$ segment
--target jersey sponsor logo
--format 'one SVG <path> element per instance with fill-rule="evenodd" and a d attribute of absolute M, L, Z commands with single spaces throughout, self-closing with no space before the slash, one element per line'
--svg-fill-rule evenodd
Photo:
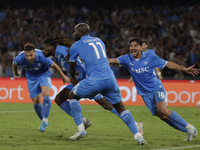
<path fill-rule="evenodd" d="M 132 66 L 131 69 L 133 72 L 140 73 L 148 72 L 149 71 L 149 67 L 144 67 L 136 69 L 135 70 Z"/>
<path fill-rule="evenodd" d="M 148 61 L 146 61 L 145 60 L 144 65 L 147 65 L 148 63 Z"/>

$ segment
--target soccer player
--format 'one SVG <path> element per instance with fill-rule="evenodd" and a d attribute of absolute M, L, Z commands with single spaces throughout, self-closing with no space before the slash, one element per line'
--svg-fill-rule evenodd
<path fill-rule="evenodd" d="M 69 39 L 64 38 L 63 39 L 61 35 L 58 35 L 55 39 L 51 38 L 52 39 L 47 39 L 43 42 L 42 47 L 43 54 L 47 57 L 52 56 L 54 56 L 54 60 L 58 63 L 69 72 L 69 49 L 74 42 L 67 40 Z M 64 111 L 69 115 L 72 116 L 71 114 L 71 110 L 69 104 L 68 97 L 68 93 L 72 90 L 73 86 L 73 84 L 71 83 L 64 88 L 56 95 L 55 100 L 56 104 Z M 119 116 L 118 112 L 116 110 L 110 102 L 109 102 L 99 94 L 93 98 L 95 101 L 105 109 L 110 111 Z M 86 77 L 84 65 L 82 63 L 78 57 L 76 67 L 76 72 L 79 72 L 76 74 L 76 78 L 79 82 L 80 81 Z M 89 127 L 92 123 L 90 120 L 82 116 L 83 123 L 85 127 L 85 129 Z M 143 123 L 139 122 L 135 122 L 136 125 L 140 133 L 143 134 Z"/>
<path fill-rule="evenodd" d="M 155 51 L 152 49 L 146 49 L 148 48 L 147 41 L 143 40 L 142 43 L 142 51 L 147 52 L 154 53 L 155 55 Z M 158 79 L 162 80 L 163 78 L 161 74 L 161 72 L 159 68 L 155 68 L 155 69 Z M 129 82 L 132 83 L 133 82 L 133 78 L 131 77 L 130 76 Z"/>
<path fill-rule="evenodd" d="M 26 75 L 29 93 L 31 99 L 32 99 L 35 111 L 40 119 L 42 120 L 41 126 L 39 127 L 39 131 L 44 132 L 49 124 L 48 123 L 48 117 L 50 112 L 51 102 L 50 98 L 51 82 L 51 73 L 49 69 L 49 67 L 51 67 L 55 69 L 59 74 L 62 78 L 64 84 L 65 82 L 69 83 L 70 79 L 66 76 L 64 74 L 61 70 L 50 58 L 46 58 L 43 54 L 41 50 L 37 49 L 34 48 L 36 47 L 32 44 L 28 43 L 24 45 L 24 51 L 22 52 L 14 59 L 13 64 L 13 71 L 15 76 L 19 76 L 18 71 L 18 66 L 22 65 L 26 71 Z M 40 95 L 42 92 L 43 100 L 43 107 L 41 104 Z"/>
<path fill-rule="evenodd" d="M 70 47 L 70 66 L 69 71 L 70 75 L 70 79 L 74 86 L 72 90 L 69 94 L 70 104 L 72 115 L 76 123 L 79 131 L 69 138 L 72 140 L 77 140 L 80 138 L 86 137 L 87 133 L 83 124 L 81 117 L 81 108 L 79 104 L 79 98 L 85 97 L 92 98 L 100 92 L 115 108 L 120 115 L 120 117 L 129 128 L 134 135 L 135 140 L 141 145 L 147 144 L 143 137 L 136 127 L 135 122 L 131 114 L 125 107 L 122 102 L 121 98 L 121 94 L 115 78 L 114 74 L 109 65 L 106 54 L 105 46 L 102 40 L 96 37 L 92 37 L 89 35 L 90 31 L 89 25 L 85 23 L 79 23 L 74 27 L 74 31 L 73 35 L 77 41 Z M 86 73 L 87 77 L 78 83 L 76 79 L 76 63 L 79 56 L 84 64 L 86 68 Z"/>
<path fill-rule="evenodd" d="M 108 60 L 110 64 L 118 65 L 122 65 L 126 66 L 132 77 L 134 81 L 138 94 L 141 95 L 143 100 L 148 108 L 151 112 L 153 116 L 155 115 L 159 117 L 169 125 L 179 130 L 187 133 L 187 141 L 190 141 L 192 137 L 196 137 L 198 133 L 194 126 L 186 122 L 179 114 L 174 111 L 167 108 L 165 100 L 166 101 L 165 90 L 160 80 L 156 76 L 154 72 L 154 68 L 161 68 L 168 67 L 168 68 L 180 71 L 184 71 L 194 76 L 199 73 L 199 69 L 194 69 L 194 65 L 187 68 L 179 65 L 173 62 L 167 61 L 159 58 L 156 54 L 142 51 L 142 39 L 135 37 L 130 40 L 130 53 L 117 58 L 109 59 Z"/>

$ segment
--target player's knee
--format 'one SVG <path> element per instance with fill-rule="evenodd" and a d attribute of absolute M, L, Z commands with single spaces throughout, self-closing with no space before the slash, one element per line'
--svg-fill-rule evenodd
<path fill-rule="evenodd" d="M 164 115 L 164 117 L 167 113 L 167 109 L 163 107 L 158 109 L 157 110 L 161 117 L 162 116 Z"/>
<path fill-rule="evenodd" d="M 57 95 L 54 100 L 56 104 L 60 105 L 62 104 L 60 104 L 61 102 L 60 98 L 61 100 L 60 96 Z"/>

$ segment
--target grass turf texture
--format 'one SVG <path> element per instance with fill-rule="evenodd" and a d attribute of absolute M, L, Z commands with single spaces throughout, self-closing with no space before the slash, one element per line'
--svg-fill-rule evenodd
<path fill-rule="evenodd" d="M 140 121 L 144 123 L 144 137 L 148 144 L 143 146 L 137 145 L 133 135 L 126 125 L 122 121 L 122 120 L 110 112 L 105 110 L 98 105 L 82 105 L 82 114 L 93 122 L 93 125 L 87 129 L 88 137 L 79 139 L 78 141 L 70 141 L 69 137 L 76 133 L 77 129 L 74 120 L 63 111 L 55 104 L 52 104 L 49 120 L 49 126 L 45 132 L 39 132 L 38 129 L 41 123 L 38 117 L 34 111 L 33 104 L 22 104 L 4 103 L 0 103 L 0 150 L 51 150 L 61 150 L 65 149 L 70 150 L 126 150 L 135 149 L 133 150 L 148 149 L 160 149 L 175 148 L 179 149 L 181 147 L 185 149 L 196 150 L 200 150 L 200 134 L 190 142 L 185 142 L 182 140 L 186 138 L 186 133 L 181 132 L 172 128 L 158 118 L 151 115 L 151 114 L 145 106 L 125 106 L 132 114 L 136 121 Z M 194 125 L 199 132 L 200 130 L 200 109 L 198 108 L 169 107 L 169 109 L 173 109 L 178 113 L 188 122 Z"/>

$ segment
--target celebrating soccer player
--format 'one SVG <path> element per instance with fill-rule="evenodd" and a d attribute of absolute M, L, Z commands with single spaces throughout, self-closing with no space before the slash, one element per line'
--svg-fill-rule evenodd
<path fill-rule="evenodd" d="M 161 69 L 165 67 L 176 70 L 180 71 L 184 71 L 194 76 L 199 73 L 199 69 L 194 69 L 194 65 L 187 68 L 179 65 L 173 62 L 167 61 L 160 58 L 154 53 L 144 52 L 142 50 L 142 39 L 135 37 L 130 40 L 130 53 L 117 58 L 109 58 L 108 60 L 110 64 L 119 65 L 125 65 L 132 77 L 136 87 L 138 94 L 142 96 L 144 102 L 153 115 L 160 117 L 160 119 L 164 121 L 169 125 L 179 130 L 187 133 L 187 137 L 186 140 L 188 141 L 192 140 L 193 137 L 197 136 L 197 131 L 194 126 L 186 122 L 179 114 L 172 110 L 169 110 L 166 105 L 166 101 L 165 90 L 160 80 L 156 76 L 154 72 L 154 68 L 159 68 Z"/>

